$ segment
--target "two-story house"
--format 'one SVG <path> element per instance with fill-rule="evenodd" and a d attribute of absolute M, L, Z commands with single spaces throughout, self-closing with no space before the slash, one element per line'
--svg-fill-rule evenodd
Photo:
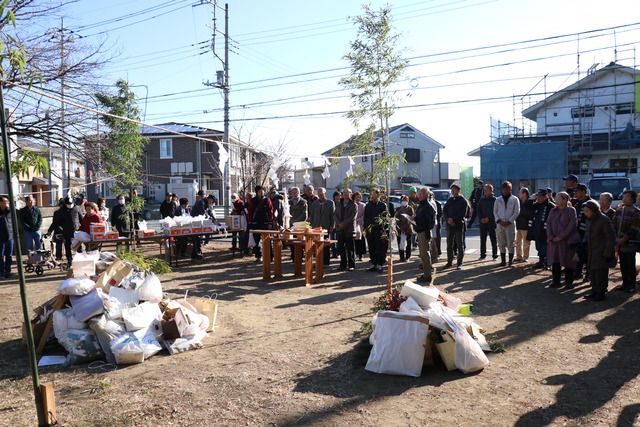
<path fill-rule="evenodd" d="M 166 192 L 172 192 L 193 202 L 195 198 L 195 188 L 202 189 L 216 197 L 220 204 L 225 204 L 224 190 L 224 163 L 220 164 L 218 142 L 223 142 L 223 131 L 173 122 L 141 127 L 141 133 L 147 140 L 141 161 L 140 180 L 142 184 L 138 192 L 142 196 L 163 200 Z M 257 152 L 231 137 L 230 146 L 223 145 L 228 157 L 231 186 L 231 192 L 243 187 L 243 173 L 250 169 Z M 95 197 L 99 194 L 109 198 L 116 198 L 109 188 L 113 184 L 108 182 L 101 186 L 89 186 L 89 195 Z"/>
<path fill-rule="evenodd" d="M 533 187 L 551 187 L 557 190 L 565 187 L 561 178 L 569 173 L 576 174 L 584 184 L 593 176 L 624 175 L 630 177 L 633 189 L 640 187 L 640 175 L 638 171 L 638 159 L 640 155 L 640 138 L 637 132 L 638 116 L 640 71 L 613 63 L 599 69 L 591 66 L 586 75 L 574 83 L 531 105 L 522 112 L 523 117 L 535 122 L 535 132 L 527 135 L 523 132 L 513 131 L 505 137 L 472 151 L 469 155 L 481 155 L 481 178 L 497 182 L 504 180 L 527 182 Z"/>
<path fill-rule="evenodd" d="M 413 185 L 426 185 L 436 188 L 442 187 L 447 188 L 450 184 L 459 179 L 459 166 L 440 162 L 440 151 L 446 147 L 410 124 L 403 124 L 389 128 L 387 149 L 390 154 L 404 156 L 405 162 L 399 165 L 390 178 L 390 186 L 392 191 L 401 191 Z M 326 188 L 341 188 L 350 165 L 348 159 L 342 159 L 338 162 L 334 161 L 330 171 L 331 176 L 326 179 Z M 366 169 L 372 168 L 373 163 L 382 154 L 375 154 L 354 158 L 354 162 Z M 352 144 L 352 140 L 348 140 L 322 154 L 330 157 L 335 148 L 342 149 L 346 153 Z M 370 183 L 357 180 L 350 185 L 354 189 L 367 189 L 380 183 Z M 382 146 L 383 133 L 379 131 L 376 135 L 376 145 Z"/>

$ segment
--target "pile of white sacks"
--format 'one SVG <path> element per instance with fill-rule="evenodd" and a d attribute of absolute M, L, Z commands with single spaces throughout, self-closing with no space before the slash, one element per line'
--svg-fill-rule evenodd
<path fill-rule="evenodd" d="M 156 274 L 147 274 L 136 266 L 119 259 L 113 254 L 96 252 L 83 254 L 77 261 L 74 257 L 74 270 L 83 272 L 63 281 L 58 288 L 58 294 L 70 296 L 68 307 L 53 312 L 53 328 L 56 339 L 69 352 L 65 364 L 76 364 L 105 359 L 108 363 L 125 364 L 140 363 L 164 349 L 173 354 L 202 347 L 202 339 L 213 331 L 218 304 L 210 299 L 196 299 L 192 305 L 186 298 L 173 300 L 163 295 L 161 283 Z M 97 270 L 93 270 L 94 265 L 98 266 Z"/>
<path fill-rule="evenodd" d="M 448 294 L 441 292 L 433 286 L 423 287 L 408 280 L 401 289 L 401 296 L 408 298 L 400 306 L 399 312 L 391 311 L 380 311 L 372 318 L 373 332 L 370 337 L 370 342 L 373 346 L 365 369 L 376 373 L 413 376 L 417 377 L 421 375 L 430 327 L 435 329 L 442 339 L 435 345 L 449 371 L 456 368 L 466 374 L 483 369 L 489 362 L 483 351 L 492 351 L 481 331 L 483 330 L 469 315 L 461 314 L 462 305 L 460 300 Z"/>

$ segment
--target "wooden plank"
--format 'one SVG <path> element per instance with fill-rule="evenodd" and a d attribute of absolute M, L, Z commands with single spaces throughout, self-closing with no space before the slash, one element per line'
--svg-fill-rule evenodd
<path fill-rule="evenodd" d="M 324 273 L 324 250 L 325 246 L 322 240 L 315 242 L 315 258 L 316 278 L 315 283 L 319 283 L 323 279 Z"/>
<path fill-rule="evenodd" d="M 314 262 L 313 260 L 314 252 L 313 247 L 314 249 L 314 242 L 312 237 L 305 237 L 305 285 L 309 285 L 314 283 L 313 278 L 313 267 Z"/>
<path fill-rule="evenodd" d="M 302 273 L 302 245 L 300 244 L 294 244 L 294 275 L 301 275 Z"/>
<path fill-rule="evenodd" d="M 40 390 L 43 406 L 43 410 L 45 417 L 45 425 L 49 426 L 58 425 L 56 412 L 55 403 L 54 387 L 52 382 L 40 384 Z"/>
<path fill-rule="evenodd" d="M 271 245 L 270 247 L 271 237 L 267 234 L 262 234 L 262 254 L 263 280 L 269 280 L 271 277 L 271 265 L 270 267 L 271 259 Z"/>
<path fill-rule="evenodd" d="M 282 277 L 282 245 L 283 247 L 282 239 L 274 239 L 274 278 L 278 278 Z"/>
<path fill-rule="evenodd" d="M 47 320 L 43 333 L 37 348 L 36 349 L 36 354 L 42 354 L 48 336 L 52 328 L 53 315 L 51 314 Z M 66 302 L 68 297 L 67 295 L 58 295 L 52 307 L 52 312 L 58 310 L 62 308 Z"/>

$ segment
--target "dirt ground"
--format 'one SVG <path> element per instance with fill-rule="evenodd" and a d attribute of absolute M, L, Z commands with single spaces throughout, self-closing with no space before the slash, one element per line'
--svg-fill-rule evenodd
<path fill-rule="evenodd" d="M 205 263 L 179 266 L 172 274 L 160 277 L 166 292 L 176 298 L 188 290 L 190 298 L 217 293 L 220 304 L 217 331 L 204 340 L 205 348 L 172 356 L 161 353 L 140 364 L 105 372 L 90 371 L 86 366 L 41 368 L 40 381 L 54 381 L 58 423 L 67 426 L 117 425 L 190 425 L 359 426 L 398 425 L 535 426 L 550 425 L 587 426 L 640 425 L 640 297 L 612 290 L 601 304 L 583 299 L 587 284 L 570 291 L 548 289 L 549 272 L 532 269 L 529 263 L 512 268 L 501 268 L 493 261 L 467 260 L 464 269 L 437 273 L 435 286 L 473 304 L 476 321 L 507 348 L 505 353 L 489 353 L 490 365 L 480 373 L 469 375 L 447 371 L 440 361 L 424 369 L 420 378 L 380 375 L 364 371 L 365 357 L 358 351 L 362 325 L 371 320 L 373 300 L 383 291 L 386 276 L 364 272 L 365 262 L 358 263 L 357 272 L 329 272 L 321 284 L 305 287 L 302 278 L 291 276 L 292 266 L 286 262 L 284 280 L 262 282 L 261 267 L 250 258 L 233 258 L 224 243 L 207 246 Z M 21 309 L 17 279 L 0 282 L 0 424 L 10 426 L 37 425 L 26 347 L 21 344 Z M 28 273 L 29 304 L 34 307 L 53 297 L 63 275 L 49 272 L 39 278 Z M 418 260 L 395 265 L 397 284 L 416 276 Z M 611 287 L 619 283 L 619 270 L 613 270 Z M 98 388 L 100 380 L 109 387 Z"/>

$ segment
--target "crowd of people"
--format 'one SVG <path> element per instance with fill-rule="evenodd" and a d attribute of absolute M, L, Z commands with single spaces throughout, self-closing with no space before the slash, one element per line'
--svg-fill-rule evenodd
<path fill-rule="evenodd" d="M 587 186 L 580 183 L 575 175 L 565 176 L 566 190 L 554 194 L 550 188 L 539 189 L 532 198 L 527 188 L 520 188 L 517 198 L 512 192 L 512 184 L 507 181 L 501 184 L 501 195 L 495 197 L 493 185 L 479 181 L 469 201 L 469 208 L 475 207 L 475 215 L 470 216 L 469 225 L 479 217 L 480 237 L 480 259 L 486 259 L 486 240 L 489 235 L 494 260 L 501 256 L 500 266 L 512 265 L 518 262 L 528 263 L 530 243 L 534 242 L 539 259 L 534 268 L 551 270 L 552 278 L 549 288 L 574 289 L 577 281 L 590 282 L 592 290 L 583 297 L 597 301 L 604 300 L 608 287 L 609 270 L 619 262 L 623 283 L 614 289 L 625 292 L 635 292 L 636 280 L 636 243 L 640 237 L 640 209 L 636 206 L 637 194 L 631 190 L 623 191 L 622 204 L 612 208 L 613 194 L 603 192 L 597 201 L 589 197 Z"/>
<path fill-rule="evenodd" d="M 565 190 L 554 194 L 551 188 L 540 189 L 531 195 L 528 188 L 520 188 L 516 196 L 509 181 L 502 182 L 497 196 L 493 184 L 478 181 L 468 200 L 462 195 L 460 185 L 452 184 L 448 201 L 441 205 L 427 187 L 412 187 L 400 199 L 400 206 L 394 208 L 384 192 L 372 188 L 365 204 L 365 195 L 346 188 L 328 198 L 327 189 L 305 185 L 302 190 L 295 186 L 286 193 L 256 185 L 255 192 L 233 193 L 231 199 L 231 214 L 243 216 L 243 231 L 232 231 L 232 249 L 261 261 L 260 235 L 248 231 L 286 228 L 296 223 L 307 222 L 314 228 L 326 229 L 334 244 L 324 248 L 324 263 L 329 266 L 332 259 L 339 259 L 338 271 L 353 271 L 368 253 L 369 263 L 365 268 L 367 272 L 381 273 L 386 265 L 390 239 L 395 236 L 400 262 L 408 262 L 417 249 L 421 273 L 415 280 L 419 282 L 432 282 L 434 266 L 441 256 L 441 230 L 445 228 L 447 241 L 446 262 L 443 269 L 463 267 L 466 231 L 477 219 L 480 232 L 480 260 L 487 259 L 487 236 L 491 245 L 491 256 L 502 267 L 529 262 L 531 242 L 535 245 L 539 260 L 532 268 L 551 270 L 550 288 L 573 289 L 578 281 L 591 282 L 591 291 L 584 297 L 597 301 L 604 300 L 608 287 L 609 269 L 619 264 L 623 283 L 615 288 L 624 292 L 634 292 L 636 284 L 636 249 L 640 250 L 640 210 L 636 205 L 638 195 L 632 190 L 624 191 L 621 205 L 613 207 L 613 195 L 603 192 L 597 201 L 589 198 L 587 186 L 578 182 L 576 175 L 567 175 Z M 110 211 L 104 198 L 98 198 L 97 203 L 88 202 L 84 197 L 61 199 L 45 236 L 53 236 L 56 245 L 55 258 L 61 261 L 63 245 L 70 266 L 72 258 L 71 241 L 76 231 L 90 232 L 91 223 L 103 223 L 127 237 L 134 231 L 142 215 L 120 195 Z M 200 190 L 192 207 L 187 199 L 168 192 L 160 207 L 162 218 L 185 215 L 206 217 L 219 224 L 214 215 L 215 197 Z M 42 214 L 31 196 L 26 196 L 18 217 L 28 251 L 42 249 Z M 10 278 L 13 249 L 12 225 L 8 199 L 0 195 L 0 275 Z M 177 255 L 183 256 L 190 241 L 192 259 L 202 259 L 202 245 L 208 242 L 200 236 L 176 238 Z"/>

